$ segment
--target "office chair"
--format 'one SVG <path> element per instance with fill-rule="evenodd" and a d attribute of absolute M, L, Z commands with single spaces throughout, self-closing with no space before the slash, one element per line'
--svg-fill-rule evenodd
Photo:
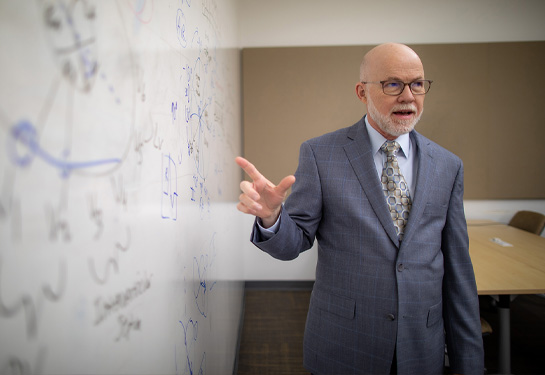
<path fill-rule="evenodd" d="M 493 331 L 491 326 L 490 323 L 483 318 L 482 317 L 480 318 L 481 322 L 481 332 L 483 336 L 491 334 Z"/>
<path fill-rule="evenodd" d="M 545 226 L 545 215 L 536 212 L 523 210 L 515 213 L 508 225 L 533 233 L 537 235 L 541 235 Z M 539 294 L 540 297 L 545 298 L 545 294 Z"/>
<path fill-rule="evenodd" d="M 508 225 L 533 233 L 537 235 L 541 235 L 545 226 L 545 215 L 536 212 L 523 210 L 523 211 L 517 211 L 508 224 Z"/>

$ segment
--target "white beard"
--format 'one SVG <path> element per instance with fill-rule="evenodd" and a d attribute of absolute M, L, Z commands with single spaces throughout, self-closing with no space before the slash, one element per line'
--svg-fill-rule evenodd
<path fill-rule="evenodd" d="M 416 125 L 419 121 L 423 113 L 423 111 L 415 118 L 411 120 L 399 120 L 397 121 L 388 116 L 382 115 L 375 107 L 370 97 L 367 97 L 367 109 L 371 118 L 376 122 L 378 126 L 383 132 L 396 137 L 408 133 L 413 130 Z M 410 110 L 416 113 L 417 111 L 414 105 L 410 104 L 399 104 L 391 110 L 391 113 L 397 111 Z"/>

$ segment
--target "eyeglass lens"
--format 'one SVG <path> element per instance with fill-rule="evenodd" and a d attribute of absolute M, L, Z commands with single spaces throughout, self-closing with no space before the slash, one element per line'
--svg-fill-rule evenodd
<path fill-rule="evenodd" d="M 383 83 L 383 90 L 385 94 L 390 95 L 398 95 L 402 93 L 404 89 L 406 84 L 401 81 L 391 80 L 392 81 L 387 81 Z M 426 94 L 430 87 L 430 82 L 426 80 L 418 80 L 412 82 L 408 84 L 412 93 L 415 94 Z"/>

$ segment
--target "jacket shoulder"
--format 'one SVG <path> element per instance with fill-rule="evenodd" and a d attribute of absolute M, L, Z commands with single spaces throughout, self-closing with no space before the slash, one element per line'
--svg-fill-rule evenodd
<path fill-rule="evenodd" d="M 334 146 L 342 147 L 353 139 L 359 131 L 363 131 L 365 129 L 360 121 L 352 125 L 344 128 L 343 128 L 309 139 L 304 142 L 312 146 L 316 145 L 319 146 L 323 145 Z"/>
<path fill-rule="evenodd" d="M 422 152 L 425 152 L 436 159 L 438 158 L 458 164 L 462 164 L 461 158 L 452 152 L 428 138 L 417 132 L 418 131 L 413 130 L 410 135 L 415 138 L 417 146 L 421 149 Z"/>

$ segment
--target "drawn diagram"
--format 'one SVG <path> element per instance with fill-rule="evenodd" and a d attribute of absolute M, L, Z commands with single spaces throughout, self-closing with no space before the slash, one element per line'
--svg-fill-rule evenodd
<path fill-rule="evenodd" d="M 205 319 L 208 315 L 209 311 L 209 303 L 210 295 L 216 283 L 211 277 L 211 270 L 214 265 L 217 252 L 215 241 L 215 233 L 207 247 L 199 258 L 194 257 L 193 262 L 193 294 L 198 311 Z"/>
<path fill-rule="evenodd" d="M 161 218 L 168 219 L 177 220 L 177 203 L 178 193 L 177 184 L 178 180 L 177 173 L 176 164 L 170 155 L 163 155 L 162 182 L 161 211 Z"/>
<path fill-rule="evenodd" d="M 223 31 L 234 36 L 233 0 L 109 0 L 45 0 L 30 2 L 0 1 L 0 79 L 0 299 L 0 373 L 75 373 L 82 370 L 98 374 L 148 372 L 190 374 L 205 374 L 223 361 L 229 364 L 234 335 L 225 336 L 226 325 L 239 324 L 240 308 L 236 303 L 241 287 L 224 288 L 224 280 L 217 279 L 219 253 L 234 245 L 221 243 L 215 217 L 224 203 L 238 195 L 238 184 L 231 180 L 237 168 L 232 161 L 240 149 L 239 54 L 235 51 L 233 59 L 221 60 Z M 226 220 L 221 229 L 232 233 L 236 220 Z"/>
<path fill-rule="evenodd" d="M 198 321 L 194 321 L 190 318 L 187 322 L 178 321 L 182 328 L 183 347 L 175 350 L 176 374 L 186 374 L 190 375 L 197 374 L 206 374 L 206 352 L 203 352 L 202 355 L 196 353 L 199 336 L 198 327 Z M 181 355 L 181 359 L 178 359 L 177 355 Z M 181 362 L 180 367 L 178 364 L 179 360 Z"/>

